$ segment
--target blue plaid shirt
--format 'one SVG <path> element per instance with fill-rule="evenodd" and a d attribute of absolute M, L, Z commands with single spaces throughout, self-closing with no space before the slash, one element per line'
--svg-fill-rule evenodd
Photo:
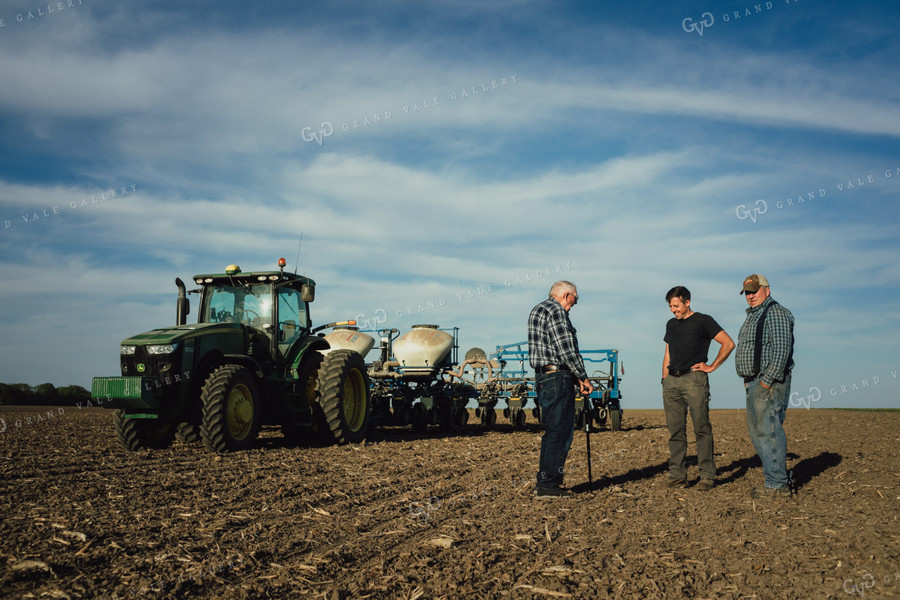
<path fill-rule="evenodd" d="M 587 379 L 587 374 L 578 347 L 576 332 L 569 319 L 568 313 L 556 299 L 549 298 L 534 307 L 529 315 L 528 325 L 529 361 L 534 370 L 550 365 L 567 368 L 580 380 Z"/>
<path fill-rule="evenodd" d="M 791 312 L 779 304 L 775 304 L 767 312 L 763 328 L 762 345 L 759 379 L 769 387 L 774 381 L 783 379 L 785 371 L 793 367 L 793 361 L 787 365 L 792 350 L 794 319 Z M 735 355 L 735 363 L 737 374 L 741 377 L 753 377 L 754 355 L 757 323 L 766 306 L 775 302 L 770 296 L 760 306 L 746 308 L 747 317 L 739 332 Z"/>

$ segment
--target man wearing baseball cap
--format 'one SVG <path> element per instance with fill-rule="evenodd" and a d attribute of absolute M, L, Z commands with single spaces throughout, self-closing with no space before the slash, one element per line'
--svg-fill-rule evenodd
<path fill-rule="evenodd" d="M 763 275 L 753 274 L 745 279 L 740 293 L 744 295 L 749 306 L 746 310 L 747 316 L 739 332 L 735 358 L 737 374 L 744 380 L 748 429 L 751 440 L 762 463 L 764 478 L 764 488 L 751 490 L 751 497 L 791 497 L 793 484 L 786 466 L 786 438 L 783 427 L 790 390 L 794 343 L 794 319 L 792 313 L 772 299 L 768 281 Z"/>

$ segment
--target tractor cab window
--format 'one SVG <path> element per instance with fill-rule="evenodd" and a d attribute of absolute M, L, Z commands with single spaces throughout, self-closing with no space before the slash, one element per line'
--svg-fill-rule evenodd
<path fill-rule="evenodd" d="M 299 291 L 291 288 L 282 287 L 277 290 L 278 302 L 278 323 L 279 349 L 283 355 L 287 352 L 293 342 L 297 340 L 308 327 L 308 319 L 306 309 L 306 305 L 301 299 Z"/>
<path fill-rule="evenodd" d="M 267 285 L 257 285 L 235 286 L 227 285 L 213 285 L 207 301 L 206 308 L 203 315 L 203 322 L 218 323 L 241 323 L 265 331 L 264 325 L 272 323 L 272 310 L 271 287 Z"/>

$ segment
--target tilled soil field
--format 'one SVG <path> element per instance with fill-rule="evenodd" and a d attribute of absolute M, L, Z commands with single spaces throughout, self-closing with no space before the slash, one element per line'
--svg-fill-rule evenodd
<path fill-rule="evenodd" d="M 749 489 L 762 484 L 761 470 L 747 436 L 743 411 L 713 411 L 718 480 L 712 492 L 696 491 L 696 465 L 688 489 L 666 489 L 667 432 L 662 411 L 625 411 L 622 432 L 601 431 L 591 435 L 593 485 L 588 483 L 585 434 L 577 431 L 568 464 L 567 482 L 578 494 L 571 499 L 537 499 L 532 495 L 541 431 L 533 422 L 520 432 L 499 424 L 492 432 L 475 425 L 449 436 L 437 431 L 419 436 L 405 430 L 377 430 L 363 445 L 286 448 L 277 430 L 265 430 L 256 449 L 222 456 L 177 442 L 169 450 L 129 453 L 118 446 L 110 413 L 99 409 L 6 409 L 0 412 L 0 596 L 7 598 L 113 599 L 152 598 L 656 598 L 805 598 L 900 597 L 900 471 L 900 413 L 790 410 L 787 419 L 789 462 L 801 487 L 795 499 L 753 500 Z"/>

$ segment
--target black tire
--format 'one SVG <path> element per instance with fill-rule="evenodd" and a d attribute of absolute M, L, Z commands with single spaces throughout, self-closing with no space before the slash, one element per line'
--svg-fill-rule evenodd
<path fill-rule="evenodd" d="M 394 414 L 394 422 L 396 425 L 405 426 L 409 425 L 411 421 L 411 412 L 409 408 L 405 406 L 395 409 Z"/>
<path fill-rule="evenodd" d="M 200 428 L 199 426 L 188 422 L 178 423 L 176 430 L 176 437 L 182 442 L 186 444 L 195 444 L 201 442 Z"/>
<path fill-rule="evenodd" d="M 574 419 L 574 426 L 575 430 L 582 430 L 584 427 L 584 411 L 580 412 L 576 412 Z"/>
<path fill-rule="evenodd" d="M 486 408 L 482 409 L 481 416 L 481 424 L 487 429 L 491 429 L 495 426 L 497 417 L 496 412 L 494 408 Z"/>
<path fill-rule="evenodd" d="M 215 370 L 204 384 L 201 390 L 202 418 L 200 434 L 206 449 L 220 453 L 250 448 L 257 436 L 260 426 L 260 401 L 255 380 L 247 369 L 238 365 L 225 365 Z"/>
<path fill-rule="evenodd" d="M 455 418 L 456 424 L 458 428 L 463 428 L 467 425 L 469 418 L 469 414 L 467 409 L 463 407 L 464 408 L 456 408 L 457 412 Z"/>
<path fill-rule="evenodd" d="M 319 351 L 308 351 L 301 364 L 297 378 L 300 382 L 302 395 L 300 400 L 301 410 L 309 410 L 310 422 L 305 424 L 293 423 L 282 423 L 281 430 L 284 436 L 286 445 L 294 447 L 302 444 L 311 445 L 330 444 L 333 440 L 325 420 L 323 412 L 318 403 L 317 388 L 318 371 L 324 357 Z"/>
<path fill-rule="evenodd" d="M 610 427 L 612 431 L 621 431 L 621 424 L 622 412 L 620 408 L 614 408 L 609 410 L 610 423 Z"/>
<path fill-rule="evenodd" d="M 131 451 L 146 449 L 164 449 L 171 445 L 175 436 L 176 424 L 170 421 L 162 421 L 154 419 L 135 419 L 127 417 L 123 409 L 117 409 L 114 414 L 115 429 L 120 442 L 123 447 Z"/>
<path fill-rule="evenodd" d="M 411 419 L 412 428 L 414 432 L 419 433 L 426 431 L 428 422 L 427 421 L 427 414 L 428 412 L 426 408 L 421 402 L 418 402 L 413 405 Z"/>
<path fill-rule="evenodd" d="M 361 442 L 367 436 L 371 411 L 368 376 L 364 361 L 359 353 L 349 350 L 334 350 L 325 355 L 318 372 L 318 401 L 334 440 L 341 444 Z"/>
<path fill-rule="evenodd" d="M 514 426 L 517 429 L 524 429 L 526 421 L 526 416 L 524 410 L 520 410 L 516 412 Z"/>
<path fill-rule="evenodd" d="M 447 431 L 455 431 L 458 427 L 455 410 L 452 406 L 449 399 L 441 399 L 438 411 L 440 429 Z"/>

